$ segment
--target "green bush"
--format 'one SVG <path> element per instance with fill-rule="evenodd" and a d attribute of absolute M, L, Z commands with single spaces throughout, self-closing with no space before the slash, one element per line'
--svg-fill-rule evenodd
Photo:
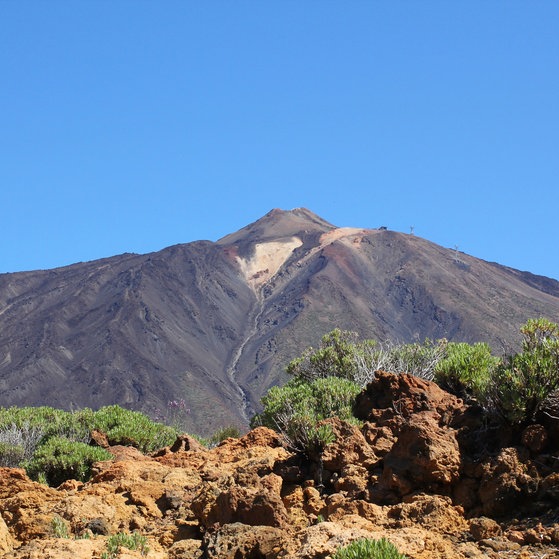
<path fill-rule="evenodd" d="M 81 442 L 74 442 L 62 437 L 51 437 L 37 449 L 32 459 L 24 465 L 28 473 L 35 480 L 43 477 L 50 486 L 57 486 L 69 479 L 75 479 L 81 481 L 88 481 L 93 463 L 114 458 L 109 452 L 99 447 L 93 447 Z"/>
<path fill-rule="evenodd" d="M 520 330 L 523 335 L 522 352 L 509 357 L 495 370 L 488 393 L 498 413 L 510 423 L 517 424 L 529 421 L 535 421 L 540 414 L 545 412 L 545 406 L 548 399 L 553 393 L 559 389 L 559 326 L 546 319 L 530 319 Z"/>
<path fill-rule="evenodd" d="M 296 416 L 307 416 L 320 420 L 335 416 L 345 420 L 353 418 L 352 411 L 353 404 L 357 395 L 361 391 L 360 387 L 353 382 L 345 379 L 334 377 L 320 378 L 309 383 L 296 379 L 291 380 L 285 385 L 272 387 L 262 399 L 263 411 L 254 418 L 252 422 L 253 426 L 262 425 L 281 431 L 286 429 L 287 421 Z"/>
<path fill-rule="evenodd" d="M 302 356 L 291 361 L 287 367 L 287 373 L 307 382 L 311 382 L 319 378 L 334 376 L 350 380 L 354 380 L 358 375 L 358 369 L 361 362 L 367 363 L 371 350 L 377 343 L 372 340 L 359 341 L 357 333 L 336 329 L 322 337 L 319 348 L 315 349 L 311 347 L 303 352 Z"/>
<path fill-rule="evenodd" d="M 383 538 L 379 540 L 362 538 L 364 539 L 355 540 L 346 546 L 339 548 L 333 556 L 333 559 L 406 559 L 405 555 L 401 554 L 393 544 Z"/>
<path fill-rule="evenodd" d="M 288 445 L 295 450 L 303 452 L 310 460 L 321 461 L 321 456 L 327 446 L 335 441 L 335 435 L 330 425 L 317 422 L 313 417 L 305 416 L 298 416 L 293 419 L 286 434 Z"/>
<path fill-rule="evenodd" d="M 346 379 L 334 377 L 319 378 L 309 383 L 297 378 L 293 379 L 283 386 L 271 388 L 262 400 L 263 411 L 252 419 L 252 426 L 263 425 L 271 428 L 283 434 L 289 447 L 295 450 L 303 452 L 310 458 L 316 457 L 328 443 L 333 442 L 333 434 L 329 426 L 319 424 L 322 420 L 332 417 L 338 417 L 343 420 L 354 420 L 352 413 L 353 403 L 360 390 L 358 385 Z"/>
<path fill-rule="evenodd" d="M 93 414 L 92 427 L 100 430 L 106 434 L 110 443 L 114 445 L 118 444 L 123 445 L 133 446 L 144 452 L 151 452 L 171 444 L 175 440 L 177 432 L 174 428 L 152 421 L 149 417 L 140 412 L 128 410 L 116 405 L 101 408 Z"/>
<path fill-rule="evenodd" d="M 0 408 L 0 465 L 26 467 L 31 477 L 56 485 L 67 479 L 73 478 L 85 481 L 89 474 L 91 464 L 96 461 L 108 459 L 110 455 L 100 449 L 88 446 L 92 429 L 98 429 L 106 433 L 110 444 L 132 445 L 144 452 L 150 452 L 171 444 L 175 440 L 177 433 L 176 429 L 155 422 L 142 413 L 128 410 L 115 405 L 104 407 L 97 411 L 86 409 L 70 412 L 47 407 Z"/>
<path fill-rule="evenodd" d="M 10 426 L 14 426 L 18 428 L 23 432 L 28 432 L 32 430 L 39 430 L 44 439 L 54 436 L 63 436 L 72 440 L 87 442 L 89 437 L 89 428 L 81 417 L 84 412 L 69 412 L 45 406 L 39 407 L 20 407 L 0 408 L 0 432 Z M 87 410 L 92 414 L 91 410 Z"/>
<path fill-rule="evenodd" d="M 41 431 L 43 441 L 54 436 L 65 438 L 72 441 L 88 443 L 92 429 L 98 429 L 106 433 L 110 443 L 134 446 L 144 452 L 150 452 L 171 444 L 175 440 L 177 432 L 174 428 L 153 421 L 143 413 L 125 409 L 117 405 L 110 405 L 96 411 L 86 408 L 82 410 L 71 412 L 56 409 L 48 407 L 0 408 L 0 435 L 7 426 L 14 425 L 23 431 L 38 427 Z"/>
<path fill-rule="evenodd" d="M 435 380 L 442 388 L 461 397 L 470 396 L 476 399 L 481 403 L 485 403 L 487 390 L 496 367 L 500 363 L 500 359 L 491 355 L 491 349 L 487 343 L 480 343 L 472 344 L 449 342 L 446 348 L 446 356 L 435 366 Z"/>

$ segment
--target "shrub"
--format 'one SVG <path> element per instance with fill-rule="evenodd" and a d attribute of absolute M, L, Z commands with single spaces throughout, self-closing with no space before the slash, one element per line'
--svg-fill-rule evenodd
<path fill-rule="evenodd" d="M 478 343 L 471 345 L 467 343 L 459 343 L 449 342 L 446 348 L 446 355 L 437 365 L 435 369 L 435 381 L 443 388 L 461 397 L 470 396 L 476 399 L 482 404 L 487 400 L 487 390 L 496 367 L 500 363 L 500 359 L 492 355 L 489 345 L 485 343 Z"/>
<path fill-rule="evenodd" d="M 281 431 L 286 429 L 286 420 L 294 416 L 307 416 L 320 420 L 335 416 L 345 420 L 353 418 L 352 411 L 353 404 L 357 395 L 360 391 L 360 387 L 353 382 L 345 379 L 334 377 L 321 378 L 309 383 L 297 379 L 293 379 L 283 386 L 272 387 L 262 399 L 263 411 L 253 418 L 253 426 L 262 425 Z"/>
<path fill-rule="evenodd" d="M 134 446 L 143 452 L 151 452 L 171 444 L 175 440 L 177 432 L 174 428 L 152 421 L 149 417 L 140 412 L 128 410 L 116 405 L 101 408 L 93 414 L 91 427 L 98 429 L 106 433 L 110 444 Z"/>
<path fill-rule="evenodd" d="M 427 339 L 422 343 L 395 344 L 388 342 L 380 344 L 373 340 L 359 341 L 357 333 L 336 329 L 323 337 L 318 349 L 309 348 L 303 352 L 302 356 L 291 361 L 287 367 L 287 373 L 308 382 L 321 378 L 333 376 L 350 380 L 362 386 L 373 380 L 375 371 L 380 370 L 411 373 L 422 378 L 433 380 L 435 368 L 445 354 L 447 341 L 443 339 L 436 342 Z"/>
<path fill-rule="evenodd" d="M 32 459 L 25 464 L 28 474 L 34 479 L 44 478 L 49 485 L 57 486 L 69 479 L 75 479 L 81 481 L 87 481 L 91 474 L 91 468 L 94 462 L 111 459 L 112 455 L 104 449 L 97 447 L 93 447 L 81 442 L 74 442 L 62 437 L 51 437 L 37 449 Z"/>
<path fill-rule="evenodd" d="M 369 372 L 369 377 L 366 382 L 360 383 L 363 385 L 370 381 L 375 376 L 370 373 L 380 369 L 387 371 L 397 373 L 409 373 L 427 380 L 434 380 L 436 367 L 445 356 L 448 343 L 446 339 L 442 339 L 437 341 L 427 339 L 422 343 L 417 342 L 404 344 L 394 344 L 387 342 L 379 346 L 373 353 L 372 366 L 374 367 Z"/>
<path fill-rule="evenodd" d="M 353 420 L 352 409 L 355 398 L 360 391 L 360 387 L 351 381 L 341 378 L 329 377 L 319 378 L 309 383 L 296 378 L 291 380 L 284 386 L 271 388 L 262 400 L 263 412 L 252 419 L 252 426 L 263 425 L 276 430 L 285 437 L 287 445 L 294 450 L 303 452 L 312 460 L 335 438 L 329 425 L 321 425 L 320 421 L 330 417 L 338 417 L 343 420 Z"/>
<path fill-rule="evenodd" d="M 304 351 L 302 356 L 291 361 L 287 367 L 287 373 L 297 378 L 310 382 L 320 378 L 334 376 L 350 380 L 354 380 L 357 376 L 359 363 L 363 362 L 367 363 L 370 350 L 377 343 L 372 340 L 358 341 L 358 333 L 336 329 L 322 337 L 319 348 L 315 349 L 311 347 Z"/>
<path fill-rule="evenodd" d="M 317 420 L 309 416 L 298 416 L 293 418 L 289 426 L 289 430 L 284 433 L 286 437 L 288 446 L 293 449 L 304 453 L 310 460 L 321 461 L 321 456 L 327 446 L 335 441 L 335 435 L 330 425 L 316 422 Z"/>
<path fill-rule="evenodd" d="M 147 538 L 135 532 L 131 534 L 128 534 L 120 532 L 109 537 L 106 544 L 107 548 L 107 552 L 103 552 L 100 559 L 115 559 L 119 555 L 121 546 L 133 551 L 140 551 L 141 555 L 147 555 L 149 548 L 147 544 Z"/>
<path fill-rule="evenodd" d="M 171 444 L 176 438 L 177 431 L 173 428 L 155 422 L 142 413 L 128 410 L 115 405 L 104 407 L 97 411 L 86 409 L 70 412 L 47 407 L 0 408 L 0 465 L 26 467 L 35 479 L 45 480 L 49 483 L 57 485 L 61 482 L 72 477 L 85 481 L 84 477 L 94 461 L 107 459 L 110 455 L 100 453 L 100 449 L 89 448 L 90 434 L 93 429 L 99 429 L 106 433 L 111 444 L 133 445 L 146 453 Z M 55 472 L 57 467 L 61 468 L 60 475 Z M 78 464 L 83 459 L 83 465 Z"/>
<path fill-rule="evenodd" d="M 22 421 L 18 426 L 15 422 L 0 424 L 0 465 L 7 467 L 18 467 L 22 462 L 31 458 L 40 442 L 44 436 L 44 431 L 42 427 L 38 426 L 33 426 L 27 421 Z"/>
<path fill-rule="evenodd" d="M 393 544 L 383 538 L 379 540 L 362 538 L 364 539 L 355 540 L 346 546 L 339 548 L 333 556 L 333 559 L 406 559 L 405 555 L 401 554 Z"/>
<path fill-rule="evenodd" d="M 40 433 L 39 439 L 43 440 L 52 436 L 63 436 L 72 440 L 87 442 L 89 435 L 89 429 L 77 414 L 82 412 L 68 412 L 45 406 L 39 407 L 22 407 L 0 408 L 0 431 L 3 432 L 7 429 L 11 429 L 13 433 L 19 429 L 22 439 L 36 439 L 36 434 Z"/>
<path fill-rule="evenodd" d="M 51 527 L 53 534 L 55 538 L 69 538 L 69 532 L 67 523 L 59 516 L 57 515 L 52 518 Z"/>
<path fill-rule="evenodd" d="M 18 467 L 24 459 L 25 453 L 25 449 L 22 445 L 12 444 L 8 442 L 0 442 L 0 467 Z"/>
<path fill-rule="evenodd" d="M 522 352 L 508 357 L 495 371 L 488 390 L 489 396 L 498 413 L 509 422 L 515 424 L 536 420 L 538 415 L 545 412 L 545 406 L 548 399 L 553 393 L 559 389 L 559 326 L 545 319 L 531 319 L 520 329 L 523 335 Z"/>

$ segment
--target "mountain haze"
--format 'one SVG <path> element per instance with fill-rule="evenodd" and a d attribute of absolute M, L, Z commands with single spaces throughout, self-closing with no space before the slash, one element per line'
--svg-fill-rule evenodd
<path fill-rule="evenodd" d="M 354 330 L 366 337 L 404 341 L 442 338 L 472 342 L 483 340 L 499 350 L 502 342 L 517 343 L 519 326 L 529 318 L 543 316 L 559 321 L 559 282 L 475 258 L 410 235 L 382 229 L 338 228 L 303 207 L 289 211 L 273 210 L 259 220 L 215 242 L 201 241 L 177 245 L 146 255 L 127 254 L 50 270 L 0 275 L 0 405 L 49 405 L 66 409 L 99 406 L 115 403 L 152 414 L 165 409 L 168 401 L 183 398 L 189 410 L 186 428 L 205 435 L 226 424 L 244 426 L 267 388 L 285 379 L 284 365 L 334 327 Z"/>

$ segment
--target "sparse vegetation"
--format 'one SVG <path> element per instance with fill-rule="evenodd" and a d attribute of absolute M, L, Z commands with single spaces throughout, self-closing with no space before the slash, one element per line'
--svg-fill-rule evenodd
<path fill-rule="evenodd" d="M 473 398 L 489 413 L 497 414 L 511 424 L 534 421 L 543 413 L 550 415 L 549 406 L 559 407 L 559 326 L 545 319 L 535 319 L 527 322 L 521 329 L 524 338 L 521 352 L 504 358 L 495 357 L 487 343 L 467 344 L 443 340 L 406 344 L 380 344 L 373 340 L 360 341 L 356 333 L 338 330 L 333 331 L 323 337 L 318 349 L 309 348 L 287 366 L 287 372 L 295 377 L 284 386 L 271 388 L 262 400 L 263 411 L 254 418 L 252 424 L 268 426 L 283 434 L 289 447 L 311 456 L 316 455 L 330 442 L 332 434 L 320 421 L 333 416 L 352 421 L 352 404 L 361 387 L 374 379 L 375 371 L 382 369 L 391 372 L 408 372 L 438 383 L 445 389 L 461 397 Z"/>
<path fill-rule="evenodd" d="M 523 336 L 522 351 L 517 354 L 507 357 L 495 370 L 488 388 L 488 398 L 493 404 L 500 415 L 507 421 L 514 424 L 536 421 L 539 415 L 546 412 L 546 404 L 551 396 L 559 389 L 559 325 L 542 318 L 529 320 L 521 329 Z"/>
<path fill-rule="evenodd" d="M 252 426 L 262 425 L 275 429 L 284 436 L 288 447 L 306 454 L 311 458 L 320 453 L 326 445 L 333 441 L 333 434 L 328 425 L 319 424 L 322 420 L 336 416 L 344 420 L 353 420 L 352 405 L 361 388 L 351 380 L 335 377 L 317 378 L 309 383 L 297 377 L 281 387 L 273 387 L 262 400 L 264 411 L 253 418 Z"/>
<path fill-rule="evenodd" d="M 67 523 L 60 516 L 56 515 L 52 518 L 51 526 L 54 537 L 59 538 L 69 538 L 69 531 Z"/>
<path fill-rule="evenodd" d="M 101 559 L 116 559 L 120 553 L 120 548 L 122 547 L 134 551 L 139 551 L 143 557 L 149 552 L 149 547 L 147 544 L 147 538 L 135 532 L 131 534 L 127 534 L 122 532 L 113 535 L 108 538 L 106 543 L 107 551 L 101 554 Z"/>
<path fill-rule="evenodd" d="M 523 339 L 521 352 L 501 358 L 495 357 L 486 343 L 466 344 L 443 340 L 409 344 L 380 344 L 373 340 L 360 341 L 355 333 L 336 330 L 324 336 L 318 349 L 310 348 L 289 364 L 287 370 L 293 377 L 285 386 L 271 388 L 262 400 L 263 410 L 252 419 L 252 426 L 265 425 L 284 435 L 286 446 L 318 462 L 323 451 L 334 439 L 332 428 L 325 420 L 332 417 L 355 422 L 353 404 L 363 385 L 373 379 L 376 370 L 383 369 L 393 372 L 409 372 L 425 378 L 433 377 L 442 387 L 462 397 L 473 398 L 486 409 L 510 424 L 532 423 L 545 415 L 557 418 L 559 397 L 559 325 L 542 318 L 528 321 L 521 329 Z M 48 407 L 0 408 L 0 466 L 23 466 L 32 478 L 57 486 L 67 479 L 88 480 L 94 462 L 112 458 L 109 452 L 90 444 L 90 433 L 94 428 L 106 433 L 109 443 L 133 446 L 146 453 L 171 444 L 177 435 L 176 429 L 153 421 L 143 414 L 114 405 L 95 411 L 89 409 L 68 412 Z M 230 426 L 217 431 L 207 442 L 208 446 L 215 446 L 227 438 L 241 436 L 238 428 Z"/>
<path fill-rule="evenodd" d="M 478 343 L 474 344 L 449 342 L 447 346 L 445 356 L 435 367 L 435 381 L 446 390 L 462 397 L 466 396 L 475 398 L 481 403 L 485 403 L 488 388 L 496 368 L 500 362 L 500 359 L 492 355 L 490 346 L 485 343 Z"/>
<path fill-rule="evenodd" d="M 37 449 L 32 459 L 24 465 L 30 477 L 38 479 L 41 474 L 49 485 L 56 486 L 69 479 L 75 479 L 79 481 L 85 481 L 90 478 L 92 464 L 98 461 L 111 459 L 112 455 L 107 451 L 99 447 L 93 447 L 81 442 L 75 442 L 63 437 L 51 437 Z"/>
<path fill-rule="evenodd" d="M 394 545 L 387 540 L 383 538 L 379 540 L 362 538 L 362 539 L 355 540 L 346 546 L 339 548 L 333 556 L 333 559 L 406 559 L 406 556 L 400 553 Z"/>
<path fill-rule="evenodd" d="M 142 413 L 127 410 L 117 406 L 107 406 L 95 412 L 89 409 L 71 412 L 46 407 L 0 408 L 0 465 L 11 467 L 24 467 L 32 478 L 53 485 L 57 485 L 68 479 L 87 480 L 91 472 L 91 467 L 95 461 L 111 459 L 112 455 L 99 447 L 89 446 L 90 434 L 93 429 L 98 429 L 106 433 L 110 444 L 120 444 L 134 446 L 144 452 L 149 452 L 172 443 L 177 433 L 173 428 L 154 422 Z"/>

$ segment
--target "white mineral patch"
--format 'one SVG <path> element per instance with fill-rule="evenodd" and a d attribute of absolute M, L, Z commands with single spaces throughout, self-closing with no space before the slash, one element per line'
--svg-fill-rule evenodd
<path fill-rule="evenodd" d="M 261 286 L 271 279 L 278 271 L 295 249 L 302 245 L 302 241 L 297 237 L 293 237 L 284 240 L 262 243 L 255 245 L 254 254 L 250 259 L 237 258 L 248 283 L 255 289 Z"/>

